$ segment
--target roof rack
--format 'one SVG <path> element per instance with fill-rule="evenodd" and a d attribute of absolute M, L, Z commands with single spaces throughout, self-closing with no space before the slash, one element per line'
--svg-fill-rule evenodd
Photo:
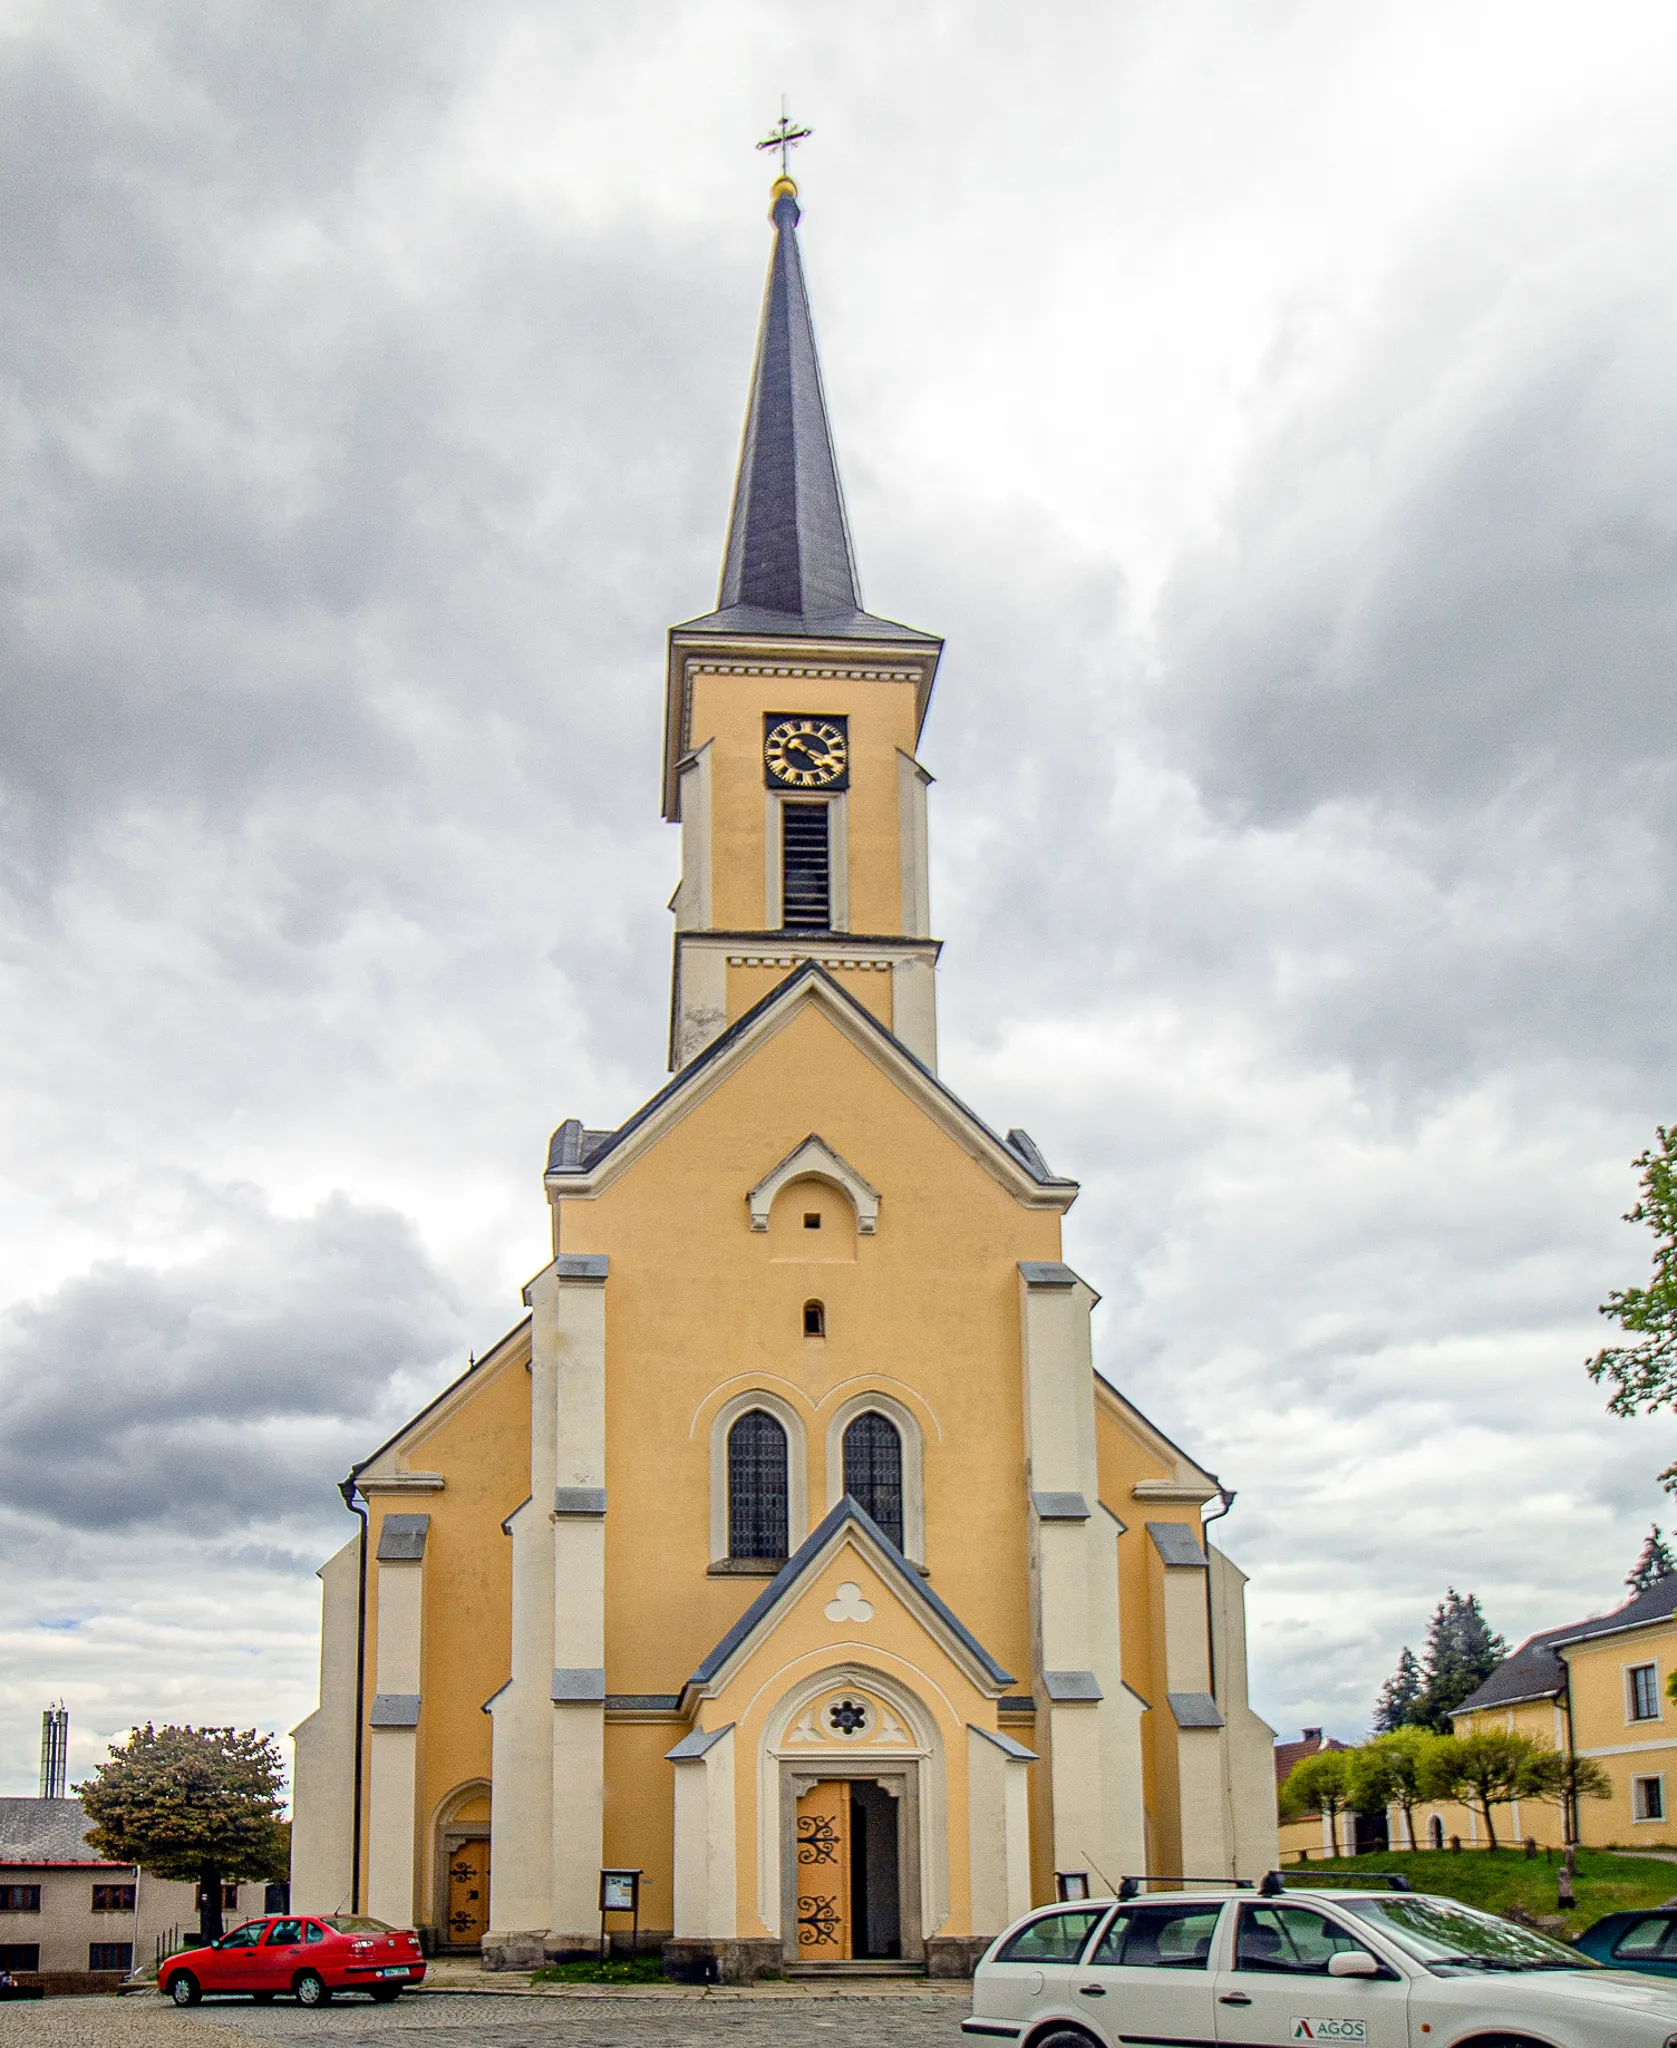
<path fill-rule="evenodd" d="M 1121 1902 L 1136 1898 L 1144 1887 L 1167 1886 L 1177 1888 L 1209 1886 L 1221 1886 L 1237 1890 L 1253 1890 L 1253 1880 L 1223 1876 L 1209 1877 L 1140 1874 L 1122 1876 L 1116 1895 Z"/>
<path fill-rule="evenodd" d="M 1321 1872 L 1306 1879 L 1307 1888 L 1314 1889 L 1323 1883 L 1342 1882 L 1371 1890 L 1382 1883 L 1389 1892 L 1412 1893 L 1413 1887 L 1407 1875 L 1400 1873 Z M 1287 1888 L 1286 1875 L 1279 1869 L 1267 1873 L 1259 1887 L 1261 1896 L 1270 1897 L 1282 1894 Z"/>

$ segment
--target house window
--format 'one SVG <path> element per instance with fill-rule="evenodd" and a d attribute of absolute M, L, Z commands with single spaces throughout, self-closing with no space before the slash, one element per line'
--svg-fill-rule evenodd
<path fill-rule="evenodd" d="M 1657 1682 L 1657 1667 L 1651 1663 L 1628 1668 L 1629 1714 L 1631 1720 L 1652 1720 L 1660 1718 Z"/>
<path fill-rule="evenodd" d="M 1431 1848 L 1435 1851 L 1443 1851 L 1445 1844 L 1445 1833 L 1441 1817 L 1434 1813 L 1428 1820 L 1428 1835 Z"/>
<path fill-rule="evenodd" d="M 17 1972 L 32 1973 L 39 1972 L 39 1944 L 0 1944 L 0 1969 Z"/>
<path fill-rule="evenodd" d="M 819 1230 L 822 1226 L 822 1218 L 820 1212 L 804 1212 L 802 1220 L 805 1230 Z"/>
<path fill-rule="evenodd" d="M 1664 1820 L 1663 1778 L 1659 1776 L 1634 1777 L 1631 1782 L 1633 1817 L 1638 1821 L 1660 1821 Z"/>
<path fill-rule="evenodd" d="M 131 1943 L 92 1943 L 89 1947 L 89 1957 L 88 1968 L 90 1972 L 120 1972 L 126 1975 L 133 1967 L 133 1949 Z"/>
<path fill-rule="evenodd" d="M 805 1303 L 803 1311 L 803 1325 L 805 1337 L 825 1337 L 824 1305 L 819 1300 L 812 1300 Z"/>
<path fill-rule="evenodd" d="M 901 1437 L 892 1422 L 882 1414 L 870 1410 L 856 1417 L 845 1431 L 843 1442 L 844 1490 L 853 1497 L 900 1550 L 903 1544 L 903 1458 Z"/>
<path fill-rule="evenodd" d="M 782 803 L 782 928 L 831 928 L 831 885 L 829 835 L 829 807 L 823 803 Z"/>
<path fill-rule="evenodd" d="M 774 1416 L 756 1408 L 737 1418 L 728 1434 L 728 1555 L 738 1559 L 783 1559 L 788 1553 L 789 1507 L 788 1452 L 786 1430 Z"/>
<path fill-rule="evenodd" d="M 41 1888 L 37 1885 L 14 1885 L 0 1885 L 0 1912 L 39 1912 L 41 1908 Z"/>
<path fill-rule="evenodd" d="M 95 1884 L 92 1888 L 92 1911 L 97 1912 L 131 1912 L 135 1909 L 136 1889 L 133 1885 L 110 1884 Z"/>

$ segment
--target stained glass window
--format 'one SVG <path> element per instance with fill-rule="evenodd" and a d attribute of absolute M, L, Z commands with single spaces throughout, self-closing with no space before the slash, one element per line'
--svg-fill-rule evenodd
<path fill-rule="evenodd" d="M 784 1559 L 788 1552 L 789 1517 L 788 1450 L 785 1430 L 778 1420 L 762 1410 L 751 1410 L 735 1421 L 728 1435 L 729 1555 L 734 1558 Z"/>
<path fill-rule="evenodd" d="M 857 1417 L 846 1430 L 843 1445 L 845 1490 L 861 1505 L 899 1549 L 904 1540 L 902 1464 L 902 1443 L 897 1429 L 886 1416 L 870 1411 Z"/>

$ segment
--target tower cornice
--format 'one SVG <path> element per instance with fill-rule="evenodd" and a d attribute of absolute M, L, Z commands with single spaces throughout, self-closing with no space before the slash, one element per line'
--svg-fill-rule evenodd
<path fill-rule="evenodd" d="M 915 739 L 923 728 L 944 643 L 940 639 L 902 629 L 903 639 L 838 635 L 828 638 L 710 630 L 690 624 L 672 628 L 669 632 L 662 802 L 662 816 L 673 823 L 679 816 L 678 770 L 692 746 L 692 686 L 696 677 L 707 675 L 760 679 L 869 681 L 910 686 L 915 692 Z"/>

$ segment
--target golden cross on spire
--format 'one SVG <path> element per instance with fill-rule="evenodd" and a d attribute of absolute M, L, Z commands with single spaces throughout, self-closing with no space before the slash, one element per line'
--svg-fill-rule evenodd
<path fill-rule="evenodd" d="M 790 150 L 812 134 L 810 128 L 794 126 L 788 116 L 786 99 L 783 95 L 781 118 L 769 135 L 755 145 L 758 150 L 779 149 L 781 157 L 781 176 L 789 176 L 788 159 Z"/>

